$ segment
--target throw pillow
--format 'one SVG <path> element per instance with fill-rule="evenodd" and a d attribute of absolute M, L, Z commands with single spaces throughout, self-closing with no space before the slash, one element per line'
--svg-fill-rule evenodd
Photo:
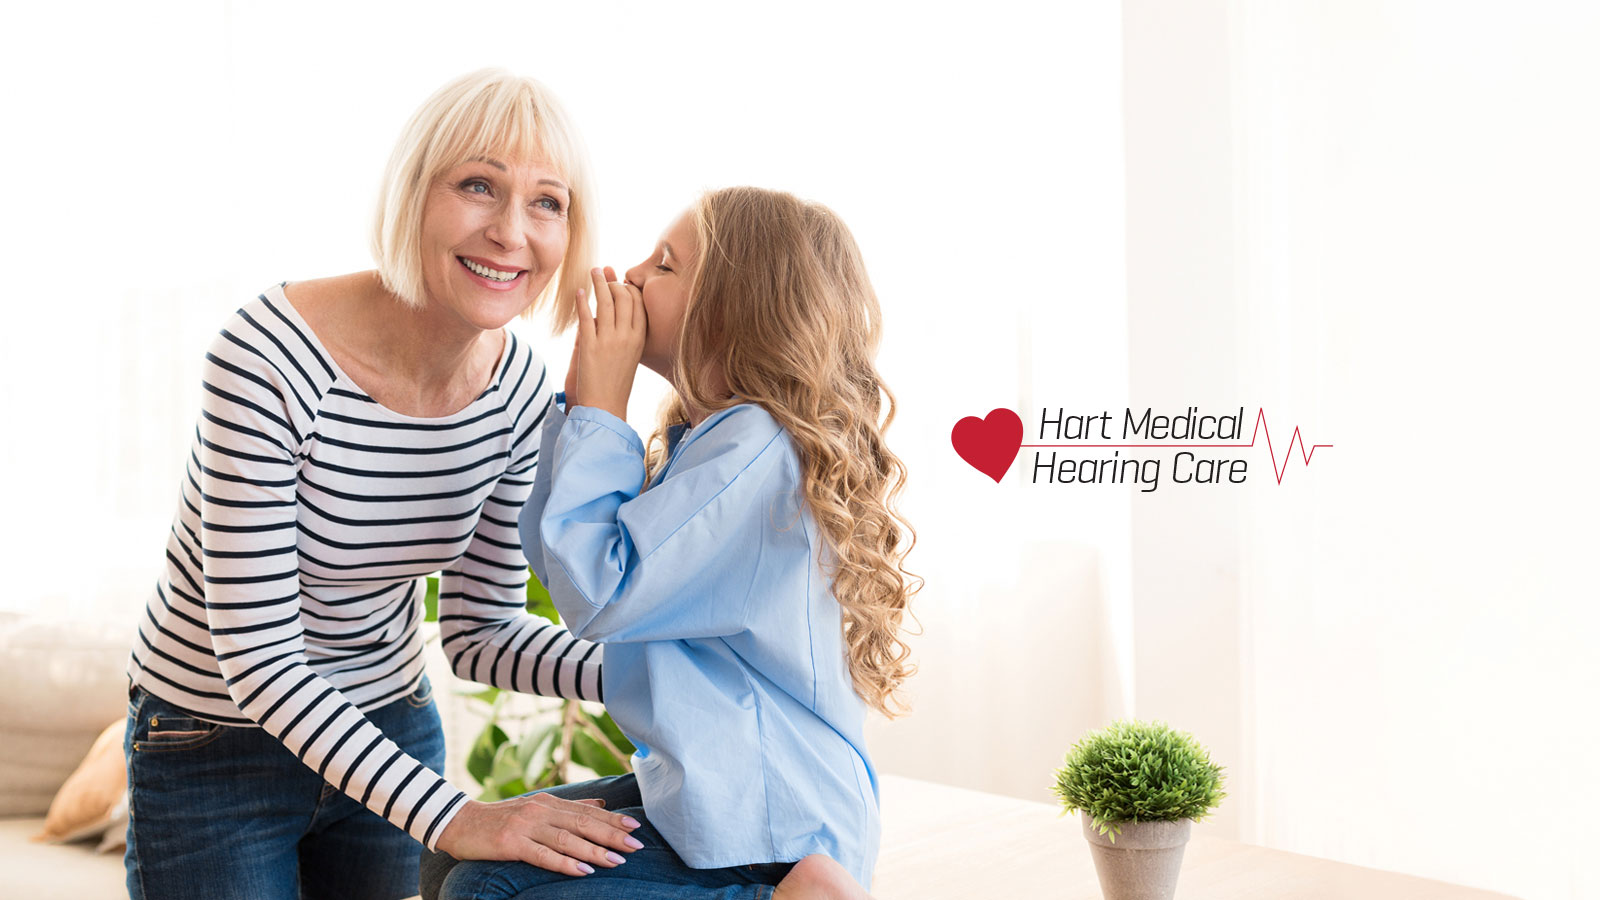
<path fill-rule="evenodd" d="M 126 795 L 126 772 L 123 751 L 125 720 L 118 720 L 101 732 L 87 755 L 58 791 L 47 813 L 44 830 L 33 837 L 33 841 L 59 843 L 90 837 L 101 837 L 118 813 L 117 808 Z"/>

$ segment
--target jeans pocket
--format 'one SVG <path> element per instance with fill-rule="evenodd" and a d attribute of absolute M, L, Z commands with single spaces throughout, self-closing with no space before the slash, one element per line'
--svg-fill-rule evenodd
<path fill-rule="evenodd" d="M 410 694 L 405 697 L 406 702 L 413 708 L 422 708 L 428 706 L 432 701 L 433 690 L 429 678 L 424 674 L 417 688 Z"/>
<path fill-rule="evenodd" d="M 222 736 L 228 727 L 183 715 L 170 715 L 146 706 L 140 719 L 135 722 L 133 748 L 137 752 L 163 752 L 194 749 L 206 745 Z"/>

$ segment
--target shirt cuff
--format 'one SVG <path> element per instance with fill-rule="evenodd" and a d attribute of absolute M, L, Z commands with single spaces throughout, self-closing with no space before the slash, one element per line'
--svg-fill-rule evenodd
<path fill-rule="evenodd" d="M 438 821 L 431 824 L 431 841 L 425 844 L 427 850 L 431 852 L 437 852 L 437 843 L 439 839 L 459 812 L 470 802 L 470 798 L 463 792 L 457 790 L 460 799 L 452 801 Z"/>
<path fill-rule="evenodd" d="M 567 422 L 585 422 L 601 427 L 618 435 L 643 458 L 645 454 L 645 445 L 637 433 L 628 423 L 605 410 L 580 405 L 567 410 Z M 564 401 L 564 395 L 557 396 Z"/>

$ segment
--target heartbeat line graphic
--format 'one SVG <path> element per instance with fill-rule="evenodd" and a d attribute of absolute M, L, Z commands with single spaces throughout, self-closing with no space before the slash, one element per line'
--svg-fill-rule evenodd
<path fill-rule="evenodd" d="M 1297 442 L 1300 446 L 1304 466 L 1308 466 L 1316 449 L 1334 446 L 1330 444 L 1314 444 L 1307 448 L 1298 424 L 1295 428 L 1288 444 L 1282 466 L 1278 463 L 1263 408 L 1258 408 L 1258 414 L 1251 440 L 1247 443 L 1215 443 L 1211 444 L 1181 443 L 1087 444 L 1074 443 L 1066 444 L 1021 444 L 1025 448 L 1149 448 L 1153 447 L 1174 448 L 1253 448 L 1257 444 L 1257 435 L 1264 435 L 1274 469 L 1276 481 L 1280 486 Z"/>

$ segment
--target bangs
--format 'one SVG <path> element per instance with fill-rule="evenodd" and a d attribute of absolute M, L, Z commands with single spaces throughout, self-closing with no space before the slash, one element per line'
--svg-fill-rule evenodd
<path fill-rule="evenodd" d="M 521 81 L 505 81 L 469 97 L 450 110 L 439 124 L 436 140 L 422 161 L 421 181 L 428 184 L 441 173 L 471 160 L 490 159 L 509 164 L 526 161 L 544 162 L 554 168 L 569 185 L 574 181 L 574 149 L 564 137 L 568 130 L 558 109 L 546 103 L 533 86 Z"/>

